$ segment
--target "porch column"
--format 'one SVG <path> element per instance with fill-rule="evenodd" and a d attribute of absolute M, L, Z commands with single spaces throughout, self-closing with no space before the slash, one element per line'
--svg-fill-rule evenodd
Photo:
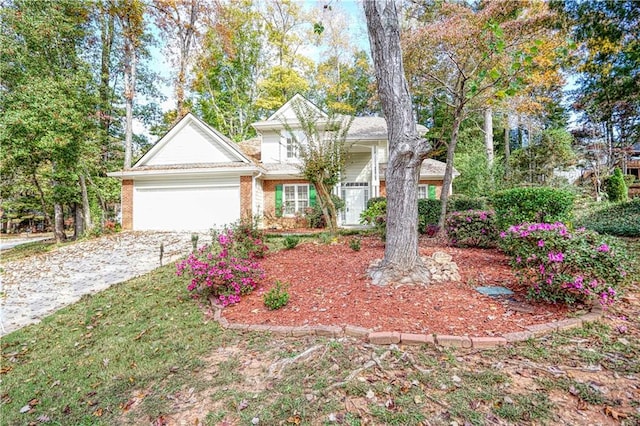
<path fill-rule="evenodd" d="M 371 160 L 372 164 L 371 168 L 372 172 L 371 177 L 371 198 L 379 196 L 380 190 L 379 162 L 378 159 L 378 147 L 375 145 L 371 147 Z"/>

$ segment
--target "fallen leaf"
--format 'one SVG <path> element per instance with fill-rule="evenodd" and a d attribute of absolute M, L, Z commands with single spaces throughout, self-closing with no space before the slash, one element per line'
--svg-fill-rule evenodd
<path fill-rule="evenodd" d="M 46 423 L 50 421 L 51 420 L 49 416 L 45 415 L 42 415 L 37 418 L 37 420 L 41 423 Z"/>
<path fill-rule="evenodd" d="M 32 399 L 27 403 L 32 407 L 33 407 L 39 404 L 41 402 L 38 399 L 34 398 Z"/>
<path fill-rule="evenodd" d="M 249 402 L 245 399 L 243 399 L 238 405 L 238 410 L 241 411 L 247 408 L 249 404 Z"/>
<path fill-rule="evenodd" d="M 293 424 L 298 425 L 301 423 L 301 417 L 297 414 L 293 416 L 291 416 L 287 419 L 287 423 L 289 424 Z"/>
<path fill-rule="evenodd" d="M 22 414 L 27 413 L 33 408 L 29 405 L 25 405 L 20 409 L 20 413 Z"/>
<path fill-rule="evenodd" d="M 103 410 L 102 408 L 98 408 L 98 409 L 94 411 L 93 415 L 97 417 L 101 417 L 103 414 Z"/>
<path fill-rule="evenodd" d="M 0 369 L 0 374 L 5 374 L 12 370 L 13 367 L 11 366 L 7 367 L 5 367 Z"/>
<path fill-rule="evenodd" d="M 121 408 L 123 412 L 127 412 L 135 402 L 135 400 L 131 399 L 124 404 L 121 404 L 120 407 Z"/>
<path fill-rule="evenodd" d="M 604 411 L 606 415 L 611 417 L 616 421 L 626 417 L 626 415 L 625 414 L 615 410 L 611 407 L 606 405 Z"/>
<path fill-rule="evenodd" d="M 417 404 L 422 404 L 422 398 L 418 395 L 417 394 L 414 398 L 414 403 Z"/>

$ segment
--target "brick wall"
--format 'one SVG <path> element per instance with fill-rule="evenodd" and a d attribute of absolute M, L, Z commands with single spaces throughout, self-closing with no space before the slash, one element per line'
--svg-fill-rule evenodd
<path fill-rule="evenodd" d="M 252 176 L 240 176 L 240 212 L 242 220 L 251 220 L 253 215 L 252 204 L 253 187 L 252 182 Z"/>
<path fill-rule="evenodd" d="M 122 228 L 124 230 L 133 230 L 133 196 L 134 180 L 123 180 L 121 187 L 121 198 Z"/>
<path fill-rule="evenodd" d="M 275 207 L 275 187 L 279 184 L 306 184 L 309 182 L 300 178 L 296 180 L 266 180 L 263 182 L 264 210 L 264 219 L 263 223 L 265 228 L 282 228 L 286 229 L 307 227 L 307 224 L 305 218 L 278 217 L 276 216 Z"/>

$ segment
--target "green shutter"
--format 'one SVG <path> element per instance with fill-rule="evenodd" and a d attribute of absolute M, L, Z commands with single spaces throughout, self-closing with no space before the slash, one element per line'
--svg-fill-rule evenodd
<path fill-rule="evenodd" d="M 282 217 L 283 213 L 283 184 L 279 184 L 275 186 L 275 213 L 276 217 Z"/>
<path fill-rule="evenodd" d="M 428 198 L 431 199 L 435 200 L 436 198 L 436 186 L 434 185 L 428 185 Z"/>
<path fill-rule="evenodd" d="M 310 183 L 309 188 L 309 206 L 312 207 L 316 205 L 317 200 L 316 189 L 314 185 Z"/>

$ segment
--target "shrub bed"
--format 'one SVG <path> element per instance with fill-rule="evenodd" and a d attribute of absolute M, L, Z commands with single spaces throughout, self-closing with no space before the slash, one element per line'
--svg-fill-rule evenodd
<path fill-rule="evenodd" d="M 584 227 L 602 234 L 627 237 L 640 237 L 640 198 L 636 198 L 629 202 L 612 205 L 597 210 L 580 219 L 579 224 Z"/>
<path fill-rule="evenodd" d="M 538 300 L 571 304 L 579 301 L 586 303 L 597 299 L 601 305 L 607 306 L 613 303 L 621 286 L 627 279 L 626 258 L 623 249 L 615 246 L 606 238 L 588 230 L 582 229 L 571 232 L 562 222 L 554 223 L 525 223 L 513 226 L 500 234 L 500 248 L 512 258 L 511 263 L 521 281 L 529 285 L 529 297 Z"/>

